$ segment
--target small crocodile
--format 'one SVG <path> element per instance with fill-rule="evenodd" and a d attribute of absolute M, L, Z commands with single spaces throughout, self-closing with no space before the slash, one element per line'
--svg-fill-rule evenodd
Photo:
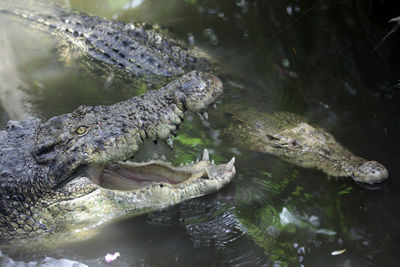
<path fill-rule="evenodd" d="M 258 111 L 251 108 L 241 108 L 240 105 L 229 104 L 225 105 L 220 105 L 220 110 L 229 115 L 237 122 L 230 127 L 225 132 L 233 136 L 234 142 L 251 150 L 261 152 L 268 153 L 279 157 L 287 161 L 303 167 L 314 168 L 321 170 L 330 176 L 339 177 L 352 177 L 354 180 L 365 183 L 374 183 L 382 181 L 388 177 L 388 171 L 383 165 L 375 161 L 368 161 L 355 155 L 344 147 L 329 133 L 320 127 L 312 126 L 304 119 L 292 113 L 286 112 L 278 112 L 270 114 Z"/>
<path fill-rule="evenodd" d="M 185 167 L 174 167 L 169 164 L 158 160 L 140 164 L 121 161 L 131 158 L 145 140 L 165 140 L 171 145 L 171 136 L 182 122 L 185 111 L 200 112 L 216 100 L 223 91 L 222 85 L 218 78 L 210 74 L 192 71 L 162 88 L 109 106 L 82 106 L 71 113 L 51 118 L 44 122 L 37 118 L 32 117 L 23 121 L 9 121 L 6 130 L 0 131 L 0 240 L 24 239 L 47 236 L 57 240 L 78 239 L 81 234 L 110 221 L 124 217 L 137 215 L 163 208 L 196 197 L 216 191 L 229 182 L 235 174 L 234 158 L 228 164 L 215 165 L 210 163 L 208 152 L 204 151 L 203 160 L 191 166 Z M 88 168 L 101 170 L 100 172 L 84 171 Z"/>

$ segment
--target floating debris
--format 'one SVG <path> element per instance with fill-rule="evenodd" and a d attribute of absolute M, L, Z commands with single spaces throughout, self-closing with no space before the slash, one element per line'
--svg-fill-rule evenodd
<path fill-rule="evenodd" d="M 343 250 L 339 250 L 331 252 L 331 256 L 332 255 L 334 256 L 339 255 L 345 252 L 347 250 L 345 249 L 341 249 Z"/>
<path fill-rule="evenodd" d="M 114 254 L 107 253 L 105 256 L 105 261 L 108 263 L 110 263 L 116 260 L 120 255 L 120 253 L 119 252 L 115 252 Z"/>

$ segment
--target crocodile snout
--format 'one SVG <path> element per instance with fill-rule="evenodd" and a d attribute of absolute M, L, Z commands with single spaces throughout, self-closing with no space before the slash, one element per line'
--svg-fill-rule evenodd
<path fill-rule="evenodd" d="M 355 172 L 353 176 L 355 180 L 366 183 L 371 183 L 369 184 L 380 182 L 388 177 L 388 172 L 386 168 L 381 164 L 375 161 L 367 161 L 361 165 Z"/>

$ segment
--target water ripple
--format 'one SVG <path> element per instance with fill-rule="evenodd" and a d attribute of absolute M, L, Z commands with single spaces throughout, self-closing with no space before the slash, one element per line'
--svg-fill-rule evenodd
<path fill-rule="evenodd" d="M 216 201 L 209 203 L 202 201 L 195 200 L 190 202 L 185 203 L 180 207 L 181 219 L 182 224 L 185 226 L 186 231 L 195 248 L 215 246 L 217 248 L 224 248 L 239 238 L 244 234 L 243 229 L 235 214 L 235 208 L 221 201 Z"/>

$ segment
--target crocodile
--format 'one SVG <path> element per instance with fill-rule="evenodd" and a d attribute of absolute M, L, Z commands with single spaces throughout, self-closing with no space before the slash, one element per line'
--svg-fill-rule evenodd
<path fill-rule="evenodd" d="M 308 168 L 316 168 L 333 177 L 351 177 L 356 181 L 369 184 L 380 182 L 388 177 L 388 171 L 384 166 L 376 161 L 369 161 L 360 157 L 355 155 L 343 146 L 329 133 L 321 127 L 311 125 L 303 118 L 295 114 L 287 112 L 281 112 L 269 113 L 261 112 L 253 108 L 243 107 L 240 105 L 231 103 L 220 105 L 219 109 L 228 116 L 232 117 L 235 122 L 224 131 L 226 133 L 232 136 L 235 143 L 246 148 L 254 151 L 266 153 L 277 156 L 291 163 Z"/>
<path fill-rule="evenodd" d="M 196 197 L 217 191 L 231 180 L 235 173 L 234 158 L 228 163 L 216 165 L 209 161 L 209 151 L 205 150 L 202 160 L 190 166 L 174 167 L 169 163 L 159 160 L 154 160 L 143 163 L 134 163 L 129 160 L 145 140 L 164 140 L 170 145 L 178 127 L 182 123 L 185 111 L 200 112 L 205 109 L 219 97 L 223 90 L 222 83 L 214 75 L 193 70 L 163 87 L 109 106 L 81 106 L 71 113 L 53 117 L 45 121 L 35 117 L 31 117 L 23 121 L 9 121 L 5 130 L 0 131 L 0 240 L 18 240 L 50 240 L 55 243 L 59 240 L 76 240 L 82 238 L 100 226 L 118 219 L 154 211 Z"/>

